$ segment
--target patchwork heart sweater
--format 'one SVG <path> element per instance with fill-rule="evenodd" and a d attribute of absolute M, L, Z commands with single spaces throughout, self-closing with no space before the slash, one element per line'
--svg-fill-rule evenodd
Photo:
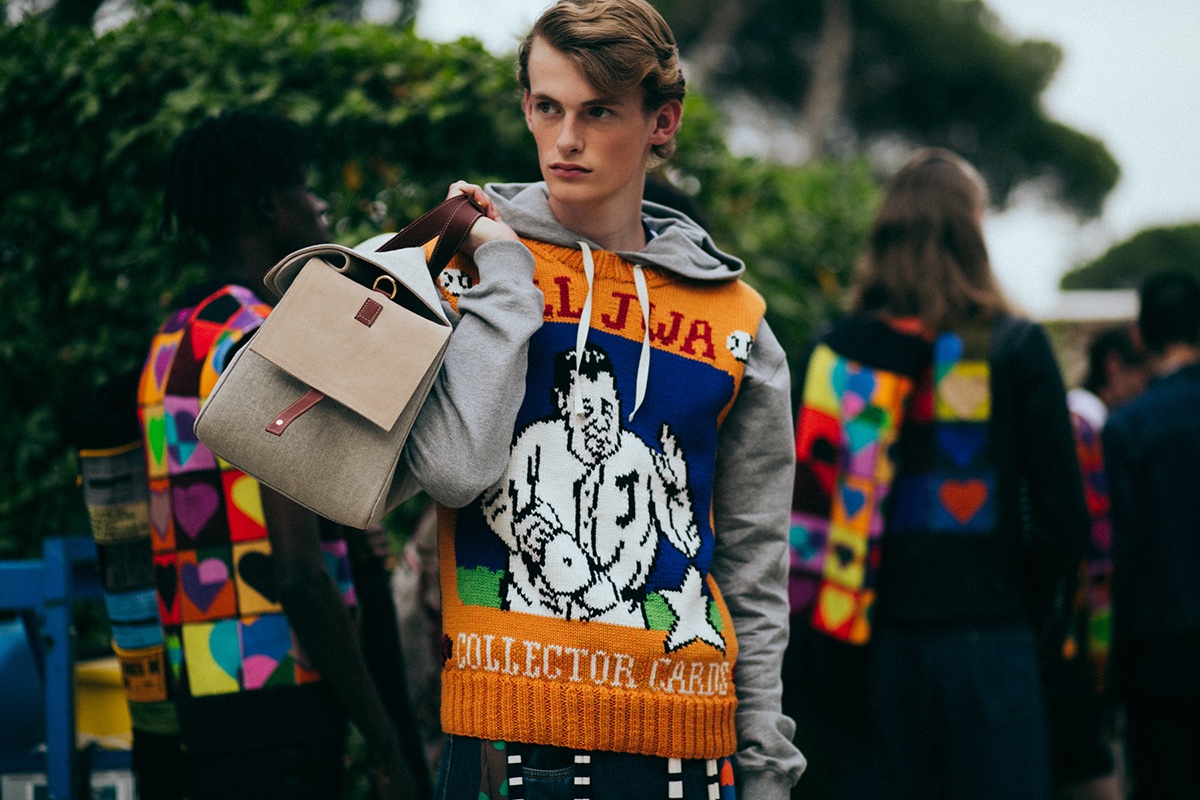
<path fill-rule="evenodd" d="M 1048 341 L 1039 327 L 1011 317 L 933 336 L 922 330 L 919 321 L 860 315 L 841 319 L 820 339 L 807 360 L 796 438 L 797 463 L 791 534 L 791 608 L 817 630 L 855 645 L 868 642 L 873 624 L 965 624 L 1029 620 L 1038 625 L 1072 570 L 1087 538 L 1088 522 L 1063 386 Z"/>
<path fill-rule="evenodd" d="M 163 631 L 145 645 L 165 648 L 180 701 L 213 697 L 252 690 L 310 684 L 319 679 L 300 650 L 272 588 L 271 551 L 257 481 L 215 456 L 193 433 L 193 421 L 236 348 L 258 328 L 271 309 L 246 288 L 229 284 L 171 315 L 155 336 L 140 380 L 138 403 L 150 489 L 150 522 L 158 612 Z M 345 540 L 322 541 L 326 562 L 348 605 L 355 601 Z"/>
<path fill-rule="evenodd" d="M 457 260 L 440 277 L 448 311 L 456 321 L 443 370 L 405 448 L 408 468 L 441 507 L 439 516 L 444 628 L 442 723 L 447 732 L 476 737 L 681 758 L 715 758 L 737 752 L 739 790 L 748 797 L 783 800 L 805 764 L 790 740 L 791 721 L 781 714 L 779 674 L 787 627 L 786 532 L 791 475 L 789 379 L 784 354 L 763 319 L 764 302 L 738 278 L 742 264 L 720 252 L 688 218 L 648 202 L 642 209 L 649 242 L 642 252 L 607 252 L 555 222 L 543 184 L 488 186 L 505 220 L 523 239 L 480 246 L 472 264 Z"/>

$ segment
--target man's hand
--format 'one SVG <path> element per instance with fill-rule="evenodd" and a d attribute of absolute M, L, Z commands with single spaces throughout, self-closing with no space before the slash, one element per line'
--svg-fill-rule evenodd
<path fill-rule="evenodd" d="M 485 212 L 486 216 L 477 220 L 471 229 L 467 238 L 458 251 L 468 257 L 472 256 L 478 247 L 487 242 L 504 239 L 518 240 L 516 233 L 503 221 L 499 212 L 492 200 L 480 186 L 462 181 L 457 181 L 449 187 L 447 199 L 461 194 L 470 196 L 479 207 Z"/>

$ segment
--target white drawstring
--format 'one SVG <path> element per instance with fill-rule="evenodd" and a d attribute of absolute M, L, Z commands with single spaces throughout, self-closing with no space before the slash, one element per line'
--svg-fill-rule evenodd
<path fill-rule="evenodd" d="M 573 410 L 575 414 L 582 415 L 584 411 L 582 394 L 579 388 L 578 374 L 587 340 L 592 312 L 595 268 L 590 246 L 581 240 L 579 244 L 582 252 L 587 291 L 577 332 L 575 353 L 576 359 L 575 370 Z M 649 322 L 650 307 L 647 286 L 643 270 L 640 265 L 633 265 L 634 282 L 642 316 L 644 333 L 637 371 L 634 406 L 627 420 L 632 421 L 644 398 L 648 381 L 649 363 L 651 349 L 650 345 Z"/>
<path fill-rule="evenodd" d="M 586 242 L 579 241 L 583 257 L 583 264 L 587 287 L 587 291 L 581 315 L 580 323 L 577 329 L 575 374 L 574 379 L 574 414 L 579 415 L 584 414 L 584 408 L 578 373 L 582 360 L 590 325 L 593 301 L 594 271 L 594 263 L 590 248 Z"/>
<path fill-rule="evenodd" d="M 650 345 L 649 324 L 650 307 L 646 282 L 643 269 L 640 265 L 633 265 L 633 272 L 638 299 L 641 309 L 644 326 L 644 333 L 638 366 L 634 408 L 629 415 L 628 420 L 632 421 L 644 398 L 648 381 L 649 362 L 651 349 Z"/>

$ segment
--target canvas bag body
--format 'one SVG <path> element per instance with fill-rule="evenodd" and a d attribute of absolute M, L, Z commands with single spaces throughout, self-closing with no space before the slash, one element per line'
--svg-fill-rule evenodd
<path fill-rule="evenodd" d="M 442 313 L 422 248 L 373 253 L 373 246 L 390 237 L 383 235 L 352 249 L 324 244 L 295 252 L 271 270 L 264 282 L 283 297 L 266 321 L 230 361 L 197 418 L 195 433 L 215 454 L 298 503 L 331 520 L 364 529 L 400 502 L 403 476 L 397 466 L 404 441 L 440 367 L 452 328 Z M 325 396 L 290 421 L 280 433 L 268 429 L 313 388 Z M 395 289 L 394 300 L 372 288 Z"/>

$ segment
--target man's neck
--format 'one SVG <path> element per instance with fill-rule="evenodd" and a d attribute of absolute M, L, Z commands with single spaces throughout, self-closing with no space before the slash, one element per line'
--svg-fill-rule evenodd
<path fill-rule="evenodd" d="M 262 288 L 264 275 L 277 261 L 276 255 L 264 241 L 255 237 L 240 237 L 224 246 L 214 246 L 212 252 L 213 277 L 227 283 L 235 283 L 257 291 Z"/>
<path fill-rule="evenodd" d="M 1156 376 L 1161 377 L 1168 375 L 1182 368 L 1200 361 L 1200 347 L 1182 343 L 1173 343 L 1167 347 L 1155 357 L 1153 371 Z"/>
<path fill-rule="evenodd" d="M 577 206 L 558 202 L 551 196 L 549 203 L 552 212 L 559 223 L 570 230 L 594 242 L 605 250 L 620 252 L 638 252 L 646 246 L 646 236 L 641 214 L 641 192 L 638 186 L 638 192 L 613 198 L 601 208 L 591 203 L 587 206 Z"/>

